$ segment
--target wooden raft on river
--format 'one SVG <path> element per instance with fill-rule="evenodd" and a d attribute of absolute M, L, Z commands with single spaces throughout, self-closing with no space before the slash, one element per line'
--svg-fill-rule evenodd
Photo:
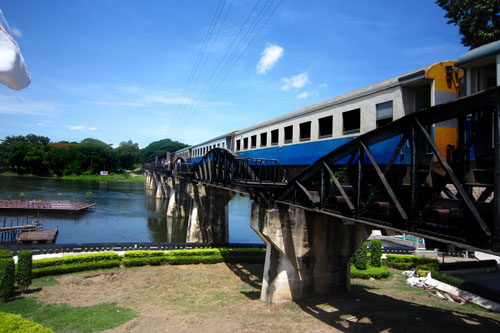
<path fill-rule="evenodd" d="M 19 243 L 27 244 L 54 243 L 56 237 L 59 229 L 43 229 L 43 224 L 40 220 L 30 217 L 24 217 L 26 218 L 9 219 L 5 218 L 0 223 L 0 243 L 17 241 Z"/>
<path fill-rule="evenodd" d="M 95 205 L 95 203 L 87 203 L 64 201 L 52 201 L 26 200 L 0 200 L 0 210 L 17 211 L 37 211 L 60 212 L 78 212 L 86 210 L 91 207 Z"/>

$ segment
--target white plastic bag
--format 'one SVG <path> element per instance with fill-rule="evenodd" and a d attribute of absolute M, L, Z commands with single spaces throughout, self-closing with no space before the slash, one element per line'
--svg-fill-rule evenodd
<path fill-rule="evenodd" d="M 0 82 L 13 89 L 18 90 L 25 88 L 30 84 L 31 79 L 19 48 L 16 42 L 8 32 L 8 26 L 0 9 Z"/>

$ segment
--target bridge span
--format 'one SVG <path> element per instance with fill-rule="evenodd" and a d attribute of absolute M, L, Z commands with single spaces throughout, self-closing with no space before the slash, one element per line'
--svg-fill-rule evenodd
<path fill-rule="evenodd" d="M 223 148 L 216 148 L 207 152 L 198 164 L 175 164 L 168 168 L 153 164 L 145 165 L 147 187 L 153 190 L 158 198 L 167 198 L 169 202 L 168 214 L 189 217 L 188 242 L 227 242 L 227 204 L 234 194 L 248 195 L 252 198 L 251 228 L 266 242 L 267 250 L 261 300 L 277 302 L 318 294 L 329 293 L 337 289 L 349 289 L 349 258 L 367 238 L 373 228 L 412 234 L 462 247 L 500 254 L 500 88 L 493 88 L 486 91 L 410 114 L 378 129 L 359 136 L 324 156 L 305 168 L 293 179 L 287 179 L 287 171 L 275 159 L 245 159 Z M 435 126 L 453 123 L 457 138 L 456 144 L 443 147 L 434 131 Z M 382 154 L 374 154 L 383 142 L 386 148 L 388 142 L 395 143 Z M 377 160 L 377 156 L 384 156 L 382 160 Z"/>

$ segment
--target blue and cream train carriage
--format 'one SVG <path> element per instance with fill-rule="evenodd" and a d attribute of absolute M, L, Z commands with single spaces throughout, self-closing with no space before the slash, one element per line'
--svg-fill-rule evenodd
<path fill-rule="evenodd" d="M 289 178 L 297 171 L 357 136 L 389 123 L 406 115 L 434 105 L 457 99 L 461 72 L 457 71 L 453 60 L 437 63 L 407 74 L 399 76 L 305 108 L 301 109 L 253 126 L 224 135 L 176 152 L 182 154 L 184 158 L 196 165 L 204 155 L 213 148 L 225 148 L 244 158 L 259 158 L 276 159 L 287 168 Z M 449 130 L 455 124 L 444 124 L 434 129 L 435 134 L 446 133 L 446 139 L 438 143 L 442 149 L 456 141 L 456 134 Z M 398 142 L 385 142 L 374 147 L 374 154 L 385 154 L 385 145 L 394 145 Z M 400 163 L 405 162 L 402 156 Z"/>

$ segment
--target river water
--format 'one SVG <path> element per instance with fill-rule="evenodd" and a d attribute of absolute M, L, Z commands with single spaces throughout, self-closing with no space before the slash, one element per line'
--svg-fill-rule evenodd
<path fill-rule="evenodd" d="M 0 199 L 47 200 L 63 200 L 79 202 L 86 201 L 96 202 L 96 206 L 93 210 L 75 214 L 60 213 L 54 214 L 41 213 L 40 218 L 43 222 L 45 229 L 60 229 L 55 244 L 86 243 L 155 242 L 164 242 L 181 243 L 186 241 L 187 222 L 185 218 L 172 218 L 166 216 L 167 203 L 166 199 L 158 199 L 148 194 L 143 183 L 119 182 L 93 182 L 53 179 L 14 177 L 0 177 Z M 250 227 L 250 212 L 251 202 L 248 198 L 237 195 L 229 202 L 229 243 L 263 243 Z M 25 213 L 0 212 L 1 221 L 29 215 Z"/>

